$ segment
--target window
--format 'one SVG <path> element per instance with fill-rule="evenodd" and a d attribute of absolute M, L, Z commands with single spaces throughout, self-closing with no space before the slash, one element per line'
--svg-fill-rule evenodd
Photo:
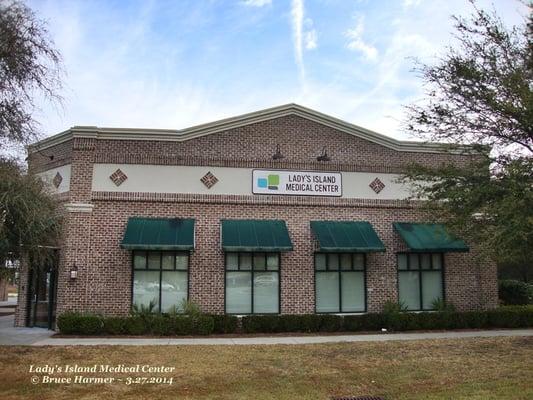
<path fill-rule="evenodd" d="M 315 253 L 315 282 L 316 312 L 321 313 L 362 312 L 366 311 L 366 276 L 365 272 L 366 258 L 364 253 Z"/>
<path fill-rule="evenodd" d="M 279 313 L 280 302 L 279 299 L 279 274 L 280 258 L 279 253 L 270 253 L 258 252 L 256 253 L 243 252 L 239 253 L 225 253 L 225 260 L 226 269 L 225 278 L 226 287 L 225 298 L 225 312 L 229 314 L 250 314 L 255 313 L 259 314 L 274 313 Z"/>
<path fill-rule="evenodd" d="M 404 303 L 409 310 L 429 310 L 433 309 L 433 302 L 440 299 L 444 299 L 443 284 L 443 253 L 402 253 L 398 255 L 398 281 L 399 301 Z"/>
<path fill-rule="evenodd" d="M 136 251 L 132 254 L 133 262 L 133 304 L 139 306 L 149 307 L 150 303 L 154 304 L 153 311 L 160 312 L 168 312 L 174 307 L 179 307 L 182 301 L 188 297 L 188 269 L 189 255 L 187 252 L 165 251 Z"/>

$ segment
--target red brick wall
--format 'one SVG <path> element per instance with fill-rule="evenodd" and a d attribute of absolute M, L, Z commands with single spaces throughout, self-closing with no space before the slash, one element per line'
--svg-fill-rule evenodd
<path fill-rule="evenodd" d="M 411 162 L 433 165 L 444 163 L 466 164 L 471 160 L 471 156 L 395 151 L 297 116 L 288 116 L 182 142 L 82 139 L 78 138 L 46 150 L 55 153 L 54 160 L 41 156 L 32 155 L 29 163 L 33 171 L 56 167 L 59 161 L 73 164 L 69 202 L 95 205 L 92 212 L 66 213 L 58 283 L 58 313 L 70 309 L 94 311 L 106 314 L 126 314 L 131 306 L 131 267 L 130 252 L 119 248 L 128 217 L 135 216 L 196 218 L 196 248 L 191 257 L 190 268 L 190 298 L 201 306 L 204 311 L 219 313 L 224 311 L 224 263 L 220 245 L 220 218 L 285 219 L 295 250 L 283 254 L 281 261 L 281 313 L 306 313 L 314 311 L 313 246 L 309 224 L 309 220 L 370 220 L 388 251 L 367 255 L 368 311 L 379 311 L 385 301 L 397 299 L 396 251 L 403 250 L 403 243 L 392 228 L 392 221 L 426 221 L 429 216 L 413 202 L 398 201 L 280 196 L 233 196 L 91 192 L 93 163 L 124 163 L 256 167 L 343 171 L 398 172 Z M 446 299 L 461 309 L 491 308 L 497 305 L 496 271 L 494 263 L 473 256 L 480 253 L 475 250 L 470 253 L 445 255 Z M 328 163 L 318 163 L 316 159 L 324 146 L 333 160 Z M 277 144 L 285 158 L 279 162 L 271 160 Z M 78 280 L 69 280 L 69 270 L 75 264 L 79 269 Z M 23 311 L 17 319 L 23 321 Z"/>
<path fill-rule="evenodd" d="M 96 162 L 103 163 L 171 164 L 180 165 L 212 165 L 248 167 L 270 167 L 352 171 L 394 172 L 414 161 L 428 166 L 452 161 L 461 164 L 469 162 L 471 156 L 411 152 L 399 152 L 323 125 L 297 116 L 287 116 L 268 121 L 256 123 L 226 131 L 181 142 L 120 140 L 98 140 L 96 144 Z M 327 163 L 316 163 L 316 157 L 320 155 L 324 147 L 332 160 Z M 279 161 L 272 161 L 278 143 L 284 158 Z"/>
<path fill-rule="evenodd" d="M 397 301 L 396 252 L 404 249 L 401 241 L 392 228 L 392 221 L 424 221 L 426 216 L 420 209 L 399 207 L 332 207 L 293 205 L 294 206 L 256 204 L 245 205 L 181 203 L 177 202 L 111 201 L 95 201 L 95 207 L 90 217 L 90 232 L 84 224 L 83 241 L 89 237 L 90 245 L 88 251 L 82 249 L 80 253 L 89 254 L 81 264 L 78 281 L 66 283 L 65 296 L 60 303 L 58 312 L 68 309 L 82 309 L 109 314 L 126 314 L 131 304 L 131 264 L 130 251 L 122 250 L 119 246 L 129 216 L 149 216 L 191 218 L 196 218 L 196 247 L 190 259 L 190 299 L 198 303 L 205 312 L 223 313 L 224 309 L 224 260 L 220 245 L 220 220 L 226 218 L 244 219 L 248 218 L 267 219 L 276 218 L 286 220 L 294 250 L 283 254 L 281 261 L 281 313 L 307 313 L 314 312 L 313 244 L 309 224 L 309 220 L 370 220 L 385 245 L 387 252 L 368 254 L 367 261 L 368 311 L 379 311 L 386 300 Z M 446 275 L 446 298 L 460 309 L 475 309 L 495 306 L 495 291 L 489 292 L 486 297 L 480 286 L 480 274 L 489 272 L 488 277 L 495 276 L 494 264 L 488 263 L 479 266 L 472 262 L 472 253 L 447 255 L 445 261 Z"/>

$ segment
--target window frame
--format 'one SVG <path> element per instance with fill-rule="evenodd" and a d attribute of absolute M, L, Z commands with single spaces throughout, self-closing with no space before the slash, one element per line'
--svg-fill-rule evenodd
<path fill-rule="evenodd" d="M 155 313 L 162 314 L 167 314 L 161 311 L 162 292 L 161 287 L 163 271 L 187 272 L 187 289 L 186 300 L 189 301 L 190 289 L 190 266 L 191 252 L 182 250 L 149 250 L 135 249 L 131 251 L 131 272 L 130 303 L 130 310 L 133 306 L 134 302 L 134 285 L 135 271 L 159 271 L 159 288 L 158 309 Z M 148 268 L 148 253 L 159 253 L 159 269 L 152 269 Z M 167 268 L 163 269 L 163 261 L 162 263 L 163 253 L 173 253 L 173 258 L 174 268 L 170 269 Z M 135 268 L 135 253 L 145 253 L 145 263 L 144 268 Z M 186 270 L 182 268 L 178 269 L 176 263 L 176 255 L 187 255 L 187 266 Z"/>
<path fill-rule="evenodd" d="M 321 252 L 319 251 L 314 253 L 313 258 L 314 282 L 314 310 L 315 314 L 353 314 L 366 313 L 368 309 L 367 275 L 367 254 L 362 252 Z M 363 272 L 364 302 L 364 310 L 360 311 L 342 311 L 342 274 L 347 272 Z M 339 301 L 339 311 L 317 311 L 317 273 L 328 273 L 330 272 L 338 272 L 338 277 L 339 285 L 338 289 Z M 341 266 L 341 254 L 351 254 L 352 262 L 352 267 L 348 270 L 343 270 Z M 320 254 L 326 255 L 326 262 L 324 270 L 317 270 L 316 265 L 316 257 Z M 354 255 L 361 254 L 363 255 L 363 269 L 354 269 Z M 338 256 L 338 269 L 329 269 L 329 255 L 334 254 Z"/>
<path fill-rule="evenodd" d="M 276 315 L 281 314 L 281 252 L 270 252 L 260 251 L 248 252 L 226 251 L 224 254 L 224 314 L 229 315 Z M 247 272 L 251 274 L 251 313 L 228 313 L 227 308 L 227 272 Z M 278 308 L 277 312 L 261 313 L 254 313 L 254 276 L 255 272 L 276 272 L 278 275 Z M 269 255 L 276 254 L 278 258 L 278 266 L 277 270 L 267 270 L 267 256 Z M 251 264 L 250 269 L 241 269 L 240 264 L 241 253 L 250 254 L 251 260 Z M 256 254 L 264 254 L 265 268 L 264 270 L 255 270 L 254 267 Z M 227 259 L 229 254 L 237 254 L 237 269 L 227 269 Z"/>
<path fill-rule="evenodd" d="M 408 309 L 407 311 L 419 312 L 428 311 L 434 311 L 434 308 L 423 308 L 423 283 L 422 276 L 423 272 L 430 272 L 441 271 L 441 277 L 442 301 L 446 304 L 445 267 L 445 253 L 441 252 L 413 252 L 403 251 L 396 253 L 397 288 L 397 298 L 400 303 L 400 273 L 405 272 L 418 272 L 418 276 L 419 282 L 418 286 L 420 308 L 416 309 Z M 422 268 L 421 256 L 425 254 L 429 255 L 430 263 L 430 268 Z M 410 257 L 413 254 L 418 255 L 418 268 L 411 268 Z M 440 259 L 441 268 L 437 269 L 433 268 L 433 255 L 439 255 Z M 406 269 L 399 269 L 399 259 L 400 255 L 406 255 Z"/>

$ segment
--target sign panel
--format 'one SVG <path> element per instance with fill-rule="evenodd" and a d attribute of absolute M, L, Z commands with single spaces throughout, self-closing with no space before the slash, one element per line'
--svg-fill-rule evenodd
<path fill-rule="evenodd" d="M 338 197 L 342 196 L 342 177 L 340 173 L 301 171 L 260 170 L 253 170 L 252 179 L 252 194 L 289 195 L 322 196 L 334 196 Z"/>

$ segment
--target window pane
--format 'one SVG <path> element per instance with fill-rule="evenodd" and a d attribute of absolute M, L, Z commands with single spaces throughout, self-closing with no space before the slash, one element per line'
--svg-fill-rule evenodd
<path fill-rule="evenodd" d="M 267 262 L 266 260 L 267 266 L 267 270 L 278 270 L 279 268 L 279 255 L 275 253 L 271 254 L 267 254 Z"/>
<path fill-rule="evenodd" d="M 339 255 L 337 254 L 328 254 L 328 269 L 331 270 L 338 270 L 339 268 Z"/>
<path fill-rule="evenodd" d="M 187 271 L 162 271 L 161 294 L 161 312 L 170 312 L 174 305 L 178 310 L 183 300 L 187 299 Z"/>
<path fill-rule="evenodd" d="M 341 296 L 342 312 L 348 312 L 365 311 L 365 301 L 364 278 L 364 272 L 341 272 Z"/>
<path fill-rule="evenodd" d="M 278 272 L 259 272 L 254 274 L 254 313 L 279 313 L 279 276 Z"/>
<path fill-rule="evenodd" d="M 146 267 L 146 253 L 144 252 L 134 252 L 134 261 L 133 259 L 135 269 L 145 269 Z"/>
<path fill-rule="evenodd" d="M 428 271 L 422 273 L 422 293 L 423 309 L 433 309 L 432 304 L 435 300 L 443 298 L 442 287 L 442 275 L 441 271 Z"/>
<path fill-rule="evenodd" d="M 365 254 L 357 253 L 353 255 L 353 257 L 354 269 L 359 270 L 364 270 L 365 256 L 363 255 Z"/>
<path fill-rule="evenodd" d="M 176 257 L 176 269 L 183 270 L 187 270 L 188 268 L 188 255 L 186 254 L 177 254 Z"/>
<path fill-rule="evenodd" d="M 174 253 L 170 252 L 163 252 L 162 257 L 162 268 L 165 269 L 174 269 Z"/>
<path fill-rule="evenodd" d="M 255 253 L 254 256 L 254 269 L 257 270 L 265 270 L 266 266 L 265 253 Z"/>
<path fill-rule="evenodd" d="M 238 268 L 238 253 L 226 253 L 226 269 L 231 270 L 237 270 Z"/>
<path fill-rule="evenodd" d="M 339 274 L 336 272 L 320 272 L 316 274 L 316 308 L 317 312 L 339 312 Z"/>
<path fill-rule="evenodd" d="M 344 270 L 351 270 L 352 266 L 352 254 L 348 253 L 345 253 L 340 255 L 340 261 L 341 269 Z"/>
<path fill-rule="evenodd" d="M 439 253 L 434 253 L 436 254 L 432 254 L 433 268 L 434 269 L 442 269 L 442 255 Z"/>
<path fill-rule="evenodd" d="M 420 257 L 421 268 L 424 269 L 430 269 L 431 267 L 431 255 L 429 254 L 421 254 Z"/>
<path fill-rule="evenodd" d="M 240 253 L 240 269 L 243 270 L 251 270 L 252 264 L 252 258 L 251 253 Z"/>
<path fill-rule="evenodd" d="M 407 268 L 407 254 L 398 254 L 398 269 L 401 270 L 406 270 Z"/>
<path fill-rule="evenodd" d="M 159 311 L 159 271 L 134 271 L 133 292 L 133 303 L 139 307 L 142 305 L 148 307 L 151 301 L 156 307 L 151 311 Z"/>
<path fill-rule="evenodd" d="M 400 272 L 398 277 L 399 281 L 399 296 L 400 302 L 402 302 L 411 310 L 419 310 L 420 308 L 419 278 L 419 272 L 412 272 L 406 271 L 404 272 Z"/>
<path fill-rule="evenodd" d="M 158 252 L 149 252 L 148 255 L 148 269 L 159 269 L 160 267 L 160 253 Z"/>
<path fill-rule="evenodd" d="M 251 313 L 251 272 L 226 272 L 226 313 L 244 314 Z"/>
<path fill-rule="evenodd" d="M 315 266 L 316 270 L 325 270 L 326 268 L 326 254 L 322 253 L 316 253 L 315 256 Z"/>
<path fill-rule="evenodd" d="M 419 255 L 415 253 L 412 253 L 408 255 L 409 259 L 409 269 L 419 269 Z"/>

